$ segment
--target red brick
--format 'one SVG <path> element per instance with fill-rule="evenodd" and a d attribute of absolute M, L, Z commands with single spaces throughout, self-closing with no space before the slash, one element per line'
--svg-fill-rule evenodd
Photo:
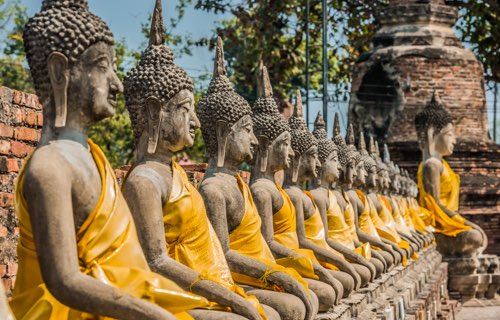
<path fill-rule="evenodd" d="M 24 157 L 30 153 L 33 149 L 32 147 L 21 142 L 13 141 L 11 143 L 11 151 L 14 156 L 19 157 Z"/>
<path fill-rule="evenodd" d="M 10 151 L 11 145 L 10 141 L 0 140 L 0 154 L 8 155 Z"/>
<path fill-rule="evenodd" d="M 24 122 L 25 118 L 25 112 L 23 109 L 17 108 L 13 110 L 15 111 L 14 112 L 12 120 L 13 120 L 13 123 L 17 124 L 21 124 Z"/>
<path fill-rule="evenodd" d="M 0 159 L 0 172 L 4 173 L 13 172 L 18 172 L 19 170 L 19 165 L 17 159 L 5 157 L 6 156 L 1 156 Z M 4 182 L 2 181 L 5 179 L 2 174 L 2 178 L 0 181 Z"/>
<path fill-rule="evenodd" d="M 8 229 L 5 227 L 1 225 L 0 226 L 0 238 L 2 237 L 6 237 L 8 234 Z"/>
<path fill-rule="evenodd" d="M 12 206 L 13 204 L 13 199 L 14 197 L 12 193 L 2 192 L 0 192 L 0 207 L 5 207 Z"/>
<path fill-rule="evenodd" d="M 8 262 L 7 267 L 7 275 L 10 276 L 14 276 L 17 274 L 18 268 L 18 263 Z"/>
<path fill-rule="evenodd" d="M 23 127 L 19 127 L 14 129 L 14 138 L 18 140 L 38 142 L 39 138 L 39 132 L 35 129 Z"/>
<path fill-rule="evenodd" d="M 0 264 L 0 277 L 4 277 L 6 275 L 7 271 L 7 265 L 3 264 Z"/>
<path fill-rule="evenodd" d="M 37 125 L 39 126 L 43 126 L 43 115 L 42 113 L 38 113 L 37 116 Z"/>
<path fill-rule="evenodd" d="M 6 293 L 11 292 L 12 288 L 12 286 L 13 284 L 11 279 L 2 279 L 3 283 Z"/>
<path fill-rule="evenodd" d="M 0 124 L 0 137 L 12 138 L 13 136 L 14 128 L 4 124 Z"/>
<path fill-rule="evenodd" d="M 38 124 L 38 113 L 35 111 L 26 111 L 25 122 L 29 125 L 33 126 L 37 126 Z"/>

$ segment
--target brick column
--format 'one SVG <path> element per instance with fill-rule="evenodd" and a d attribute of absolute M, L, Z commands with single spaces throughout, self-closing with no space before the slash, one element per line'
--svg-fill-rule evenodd
<path fill-rule="evenodd" d="M 14 190 L 16 179 L 25 159 L 32 151 L 38 142 L 43 121 L 42 114 L 42 108 L 36 95 L 21 92 L 0 86 L 0 276 L 6 289 L 7 296 L 12 293 L 17 271 L 17 255 L 16 248 L 19 232 L 17 217 L 15 215 L 13 206 Z"/>

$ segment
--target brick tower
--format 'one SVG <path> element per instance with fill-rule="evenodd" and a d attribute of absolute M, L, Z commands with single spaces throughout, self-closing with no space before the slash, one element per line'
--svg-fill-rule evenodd
<path fill-rule="evenodd" d="M 453 155 L 446 160 L 462 178 L 460 212 L 483 227 L 489 236 L 488 252 L 500 254 L 500 147 L 488 138 L 487 115 L 483 71 L 483 67 L 471 50 L 463 47 L 452 28 L 458 16 L 456 7 L 445 5 L 445 0 L 391 0 L 387 8 L 378 17 L 381 26 L 372 39 L 372 50 L 361 55 L 353 70 L 349 118 L 355 127 L 363 127 L 365 131 L 388 143 L 394 160 L 414 174 L 422 157 L 418 146 L 414 123 L 415 116 L 427 103 L 435 90 L 454 119 L 458 142 Z"/>

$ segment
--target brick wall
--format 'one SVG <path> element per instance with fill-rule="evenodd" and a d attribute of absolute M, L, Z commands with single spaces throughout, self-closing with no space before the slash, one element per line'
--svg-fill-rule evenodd
<path fill-rule="evenodd" d="M 17 260 L 16 247 L 19 231 L 16 217 L 13 210 L 14 188 L 16 178 L 26 156 L 30 154 L 38 142 L 43 120 L 41 107 L 36 96 L 32 94 L 28 94 L 0 86 L 0 276 L 9 296 L 14 284 L 17 271 Z"/>

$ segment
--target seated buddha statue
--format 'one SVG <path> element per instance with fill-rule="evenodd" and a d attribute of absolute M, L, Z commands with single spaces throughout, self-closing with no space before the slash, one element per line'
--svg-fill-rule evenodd
<path fill-rule="evenodd" d="M 101 149 L 88 138 L 89 126 L 114 115 L 117 95 L 124 89 L 115 71 L 115 54 L 112 33 L 103 21 L 89 11 L 87 1 L 44 0 L 40 11 L 28 21 L 23 36 L 26 53 L 36 90 L 43 105 L 44 123 L 40 143 L 25 163 L 18 177 L 15 193 L 15 212 L 19 219 L 20 237 L 18 244 L 18 271 L 14 291 L 10 305 L 17 319 L 162 319 L 193 319 L 185 311 L 209 305 L 205 298 L 185 291 L 175 283 L 151 271 L 142 251 L 132 216 L 119 188 L 112 168 Z"/>
<path fill-rule="evenodd" d="M 354 239 L 361 244 L 372 247 L 370 260 L 377 268 L 380 273 L 380 266 L 378 262 L 382 263 L 384 272 L 390 269 L 394 266 L 395 259 L 393 256 L 395 254 L 390 247 L 382 242 L 371 220 L 369 207 L 365 195 L 361 190 L 367 182 L 367 176 L 374 178 L 370 171 L 365 168 L 371 163 L 364 161 L 361 153 L 358 153 L 354 146 L 346 144 L 344 137 L 340 133 L 340 125 L 338 112 L 335 114 L 334 125 L 333 131 L 334 135 L 333 140 L 338 149 L 340 169 L 340 176 L 336 187 L 333 192 L 340 207 L 344 212 L 346 222 L 349 226 Z"/>
<path fill-rule="evenodd" d="M 419 166 L 418 173 L 419 202 L 422 207 L 429 211 L 432 222 L 435 229 L 438 249 L 444 256 L 471 257 L 481 252 L 487 247 L 487 238 L 483 230 L 478 226 L 467 220 L 458 213 L 459 206 L 460 178 L 443 158 L 452 154 L 456 141 L 452 119 L 434 92 L 430 101 L 415 118 L 415 125 L 423 159 Z"/>
<path fill-rule="evenodd" d="M 193 145 L 195 130 L 199 128 L 199 121 L 194 111 L 194 101 L 192 80 L 185 71 L 174 64 L 171 49 L 164 45 L 164 38 L 161 17 L 161 1 L 157 0 L 150 36 L 150 44 L 144 52 L 138 65 L 129 72 L 124 80 L 126 103 L 130 115 L 135 138 L 135 163 L 124 180 L 122 189 L 135 221 L 142 247 L 151 269 L 174 281 L 180 286 L 204 297 L 213 303 L 209 310 L 194 310 L 189 313 L 203 319 L 242 319 L 236 313 L 248 319 L 260 319 L 267 316 L 256 298 L 247 296 L 242 288 L 238 287 L 233 280 L 220 243 L 208 219 L 203 200 L 195 187 L 190 183 L 184 170 L 173 158 L 173 154 Z M 230 310 L 235 314 L 213 311 L 213 309 Z M 222 44 L 220 39 L 216 50 L 222 52 Z"/>
<path fill-rule="evenodd" d="M 252 108 L 252 117 L 254 128 L 254 132 L 259 142 L 259 146 L 253 161 L 250 187 L 254 201 L 262 221 L 261 231 L 278 264 L 295 269 L 306 281 L 310 289 L 317 295 L 319 302 L 319 312 L 326 312 L 342 297 L 336 293 L 342 290 L 341 285 L 329 272 L 318 263 L 312 251 L 300 248 L 296 231 L 296 224 L 295 209 L 289 197 L 279 184 L 275 180 L 275 173 L 288 168 L 293 154 L 291 147 L 290 129 L 287 122 L 279 112 L 273 94 L 271 85 L 266 67 L 262 65 L 258 79 L 258 97 Z"/>
<path fill-rule="evenodd" d="M 215 60 L 214 73 L 207 92 L 201 99 L 197 108 L 197 115 L 200 119 L 202 135 L 205 143 L 208 159 L 208 167 L 199 187 L 199 191 L 204 201 L 208 217 L 220 242 L 234 280 L 244 288 L 248 294 L 255 295 L 261 303 L 268 305 L 275 309 L 282 319 L 301 320 L 314 318 L 318 309 L 318 301 L 316 295 L 308 289 L 307 283 L 298 272 L 291 268 L 283 267 L 277 263 L 261 232 L 261 220 L 249 187 L 238 173 L 238 169 L 241 164 L 251 160 L 259 143 L 253 132 L 252 111 L 246 100 L 235 92 L 231 83 L 227 76 L 222 51 L 220 47 Z"/>
<path fill-rule="evenodd" d="M 314 129 L 313 134 L 317 140 L 318 148 L 318 156 L 321 166 L 317 178 L 311 180 L 310 191 L 325 223 L 325 230 L 330 246 L 341 253 L 354 267 L 361 277 L 363 286 L 375 278 L 377 272 L 373 263 L 370 262 L 371 258 L 371 249 L 369 244 L 361 245 L 355 232 L 354 213 L 350 205 L 341 208 L 337 200 L 336 192 L 331 188 L 338 182 L 340 171 L 338 157 L 338 148 L 333 141 L 328 138 L 326 130 L 326 126 L 321 113 L 318 113 L 317 117 L 314 123 Z M 342 193 L 343 196 L 347 197 L 346 193 Z M 346 217 L 349 222 L 346 222 Z"/>
<path fill-rule="evenodd" d="M 342 283 L 344 291 L 342 296 L 346 297 L 361 286 L 361 279 L 359 274 L 351 263 L 349 263 L 341 253 L 333 248 L 325 230 L 325 224 L 311 193 L 302 189 L 304 182 L 317 177 L 317 171 L 321 165 L 318 159 L 318 152 L 317 141 L 309 131 L 303 118 L 302 104 L 299 90 L 297 96 L 297 101 L 293 116 L 289 120 L 292 148 L 294 154 L 290 168 L 285 171 L 284 189 L 290 198 L 295 208 L 298 241 L 301 248 L 312 250 L 320 264 L 329 269 L 336 279 Z"/>

